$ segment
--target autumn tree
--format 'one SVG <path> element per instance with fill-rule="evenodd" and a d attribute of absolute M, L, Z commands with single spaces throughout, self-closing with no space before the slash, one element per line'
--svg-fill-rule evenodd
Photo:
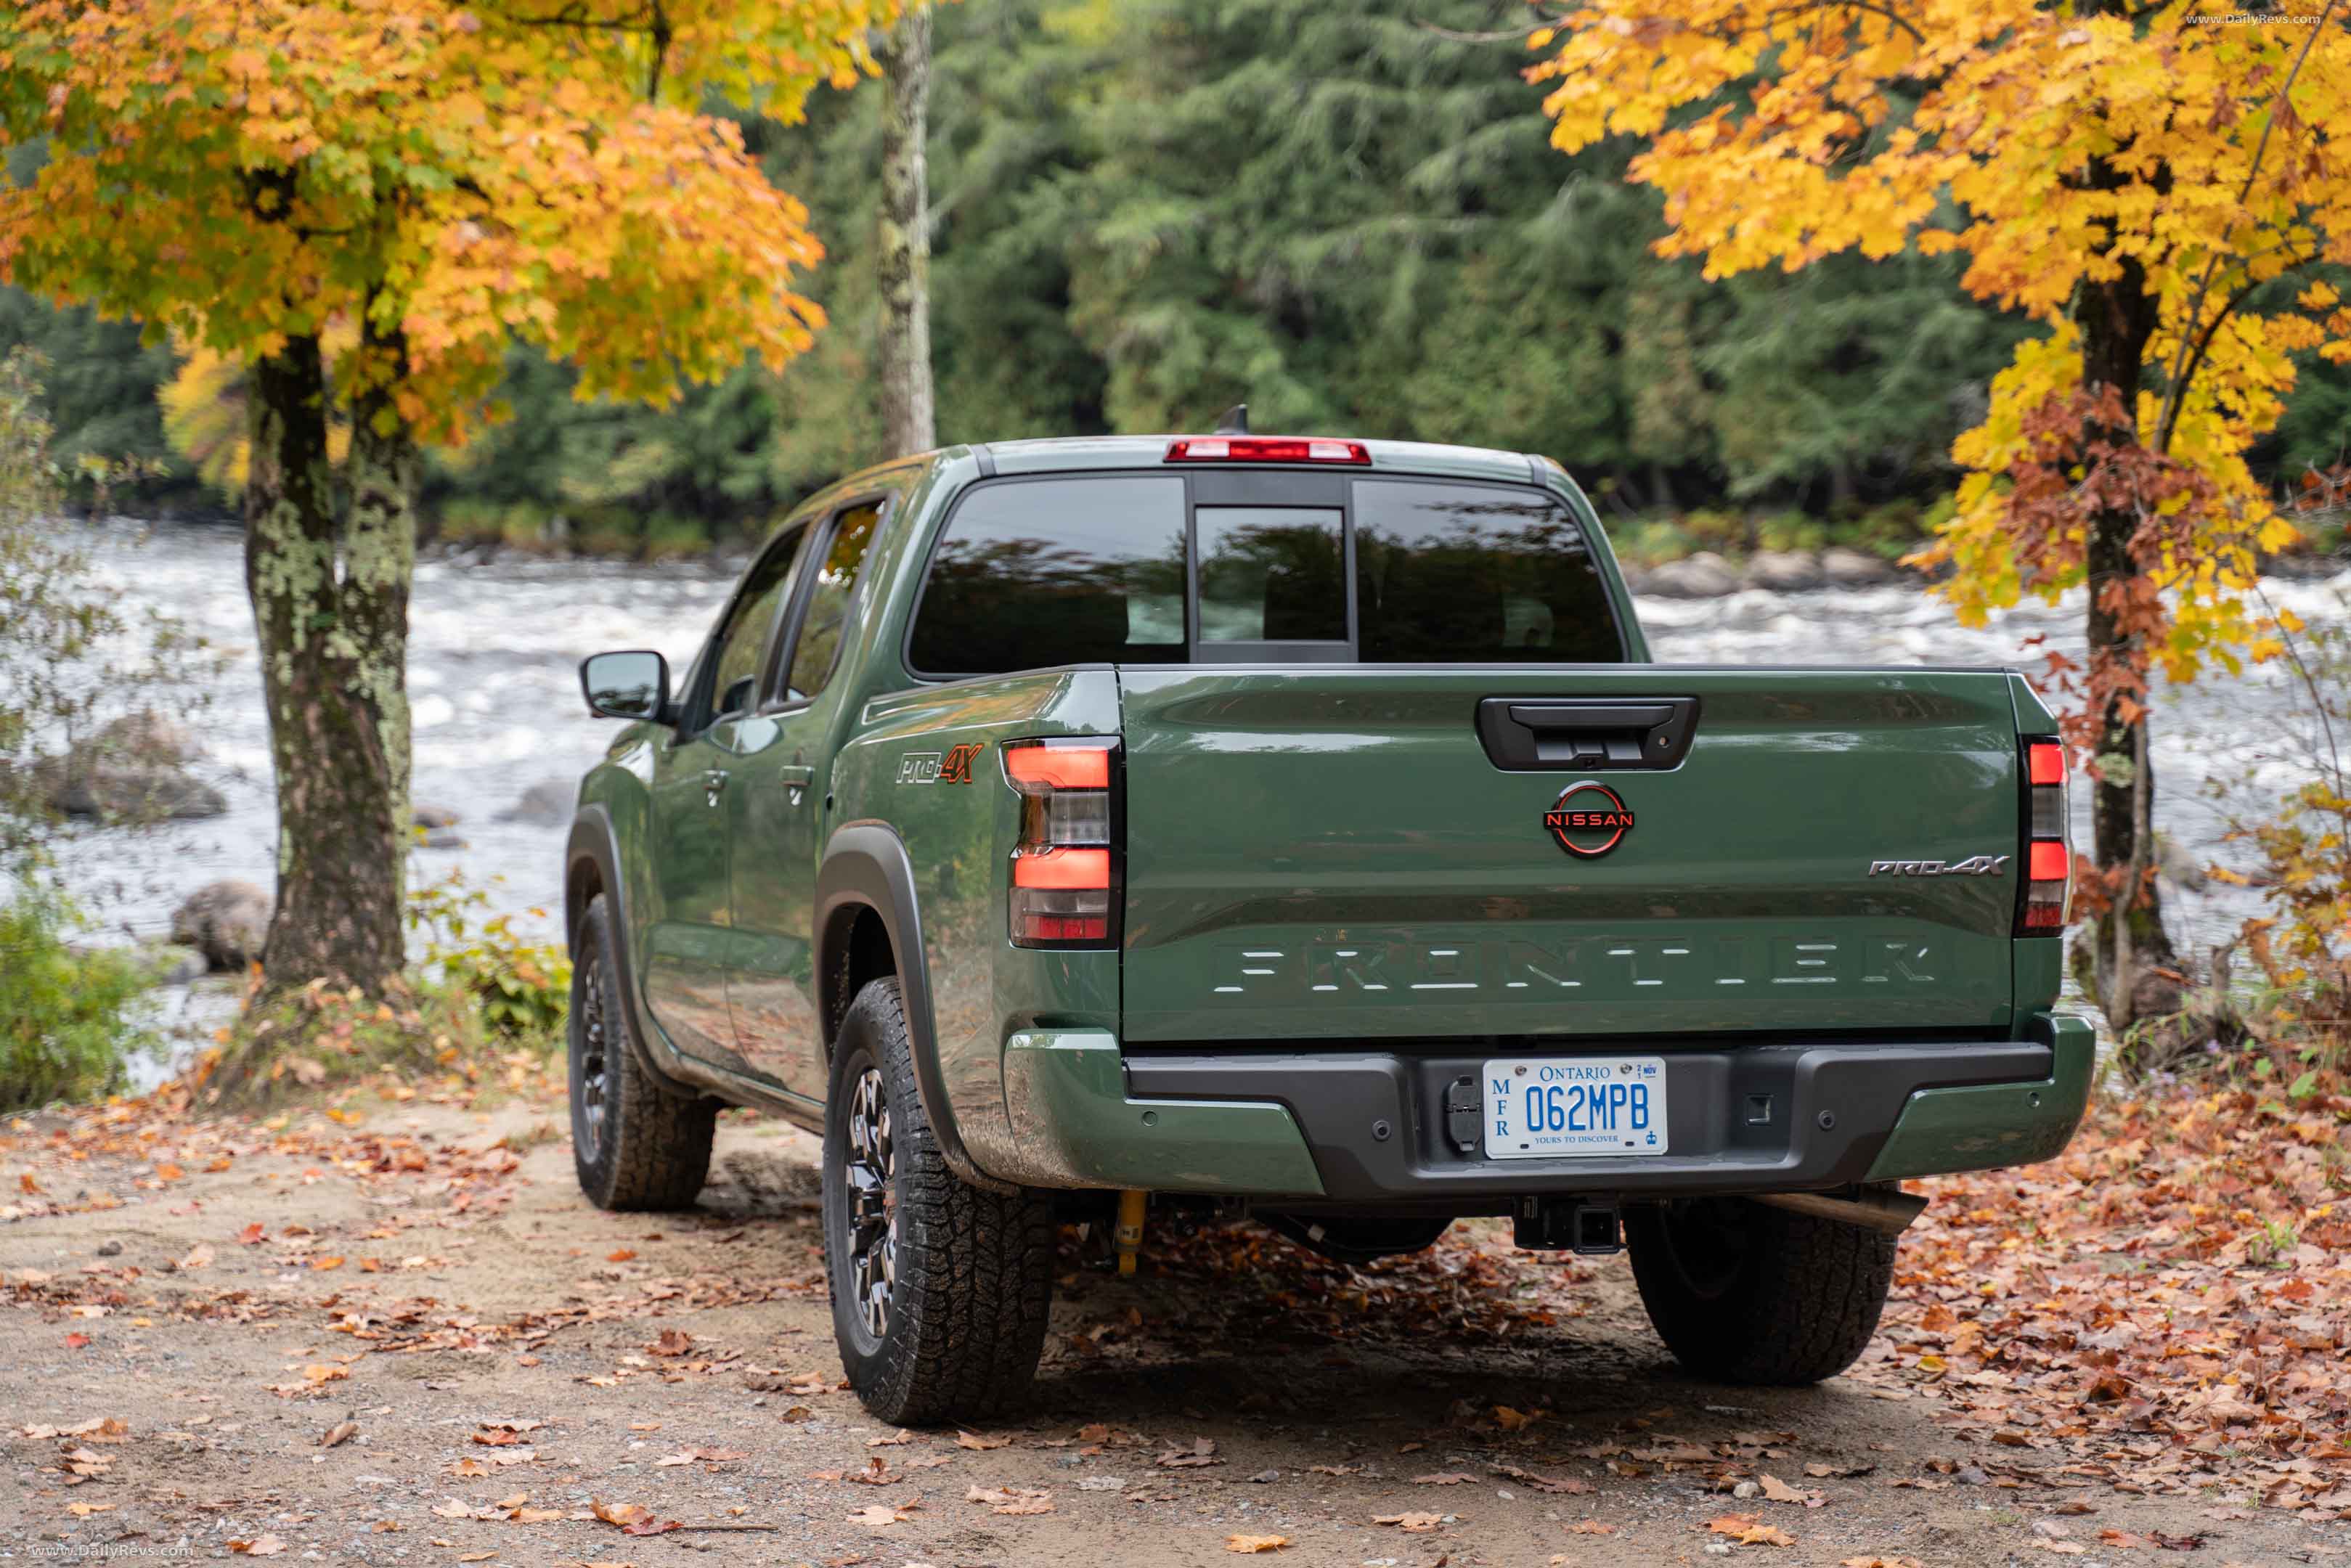
<path fill-rule="evenodd" d="M 933 29 L 930 11 L 917 6 L 903 14 L 889 34 L 884 60 L 881 227 L 876 246 L 877 281 L 883 307 L 880 366 L 885 439 L 890 455 L 908 455 L 937 445 L 931 345 L 929 285 L 930 253 L 927 143 Z"/>
<path fill-rule="evenodd" d="M 2249 18 L 2223 5 L 2008 0 L 1591 0 L 1533 35 L 1557 148 L 1572 153 L 1614 134 L 1640 140 L 1631 175 L 1664 190 L 1669 227 L 1659 254 L 1702 256 L 1712 278 L 1774 264 L 1792 272 L 1840 253 L 1962 255 L 1965 287 L 2041 325 L 1993 382 L 1989 416 L 1956 442 L 1959 507 L 1929 554 L 1955 570 L 1940 590 L 1969 622 L 2030 592 L 2049 600 L 2086 584 L 2087 664 L 2052 670 L 2074 695 L 2068 734 L 2085 757 L 2095 810 L 2092 950 L 2098 994 L 2118 1029 L 2177 1005 L 2155 879 L 2147 685 L 2156 670 L 2178 681 L 2275 649 L 2246 599 L 2261 555 L 2295 538 L 2244 462 L 2248 447 L 2280 419 L 2300 350 L 2351 361 L 2351 314 L 2316 269 L 2351 260 L 2351 29 L 2341 0 L 2313 16 Z"/>
<path fill-rule="evenodd" d="M 403 667 L 414 539 L 411 507 L 420 445 L 463 442 L 517 340 L 580 366 L 579 392 L 661 402 L 755 355 L 775 367 L 807 347 L 822 314 L 793 284 L 820 256 L 802 205 L 762 179 L 734 121 L 701 112 L 706 92 L 790 120 L 820 83 L 846 86 L 872 66 L 863 38 L 896 17 L 894 0 L 533 0 L 477 7 L 447 0 L 25 0 L 0 16 L 0 137 L 48 149 L 37 177 L 0 191 L 0 277 L 178 336 L 246 367 L 246 574 L 256 619 L 279 810 L 277 899 L 263 966 L 273 988 L 322 976 L 381 990 L 402 967 L 401 880 L 411 754 Z M 329 408 L 346 412 L 350 446 L 339 472 L 329 458 Z"/>

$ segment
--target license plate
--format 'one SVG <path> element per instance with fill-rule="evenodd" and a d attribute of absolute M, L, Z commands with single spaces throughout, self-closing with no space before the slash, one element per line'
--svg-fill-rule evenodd
<path fill-rule="evenodd" d="M 1664 1059 L 1656 1057 L 1497 1059 L 1485 1062 L 1482 1085 L 1486 1155 L 1493 1158 L 1652 1155 L 1667 1153 L 1667 1088 Z"/>

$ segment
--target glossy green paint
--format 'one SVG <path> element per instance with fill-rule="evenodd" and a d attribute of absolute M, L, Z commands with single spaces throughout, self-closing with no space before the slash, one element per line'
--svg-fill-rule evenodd
<path fill-rule="evenodd" d="M 1320 1197 L 1323 1186 L 1301 1130 L 1287 1107 L 1270 1102 L 1135 1100 L 1127 1097 L 1119 1041 L 1106 1030 L 1016 1031 L 1005 1043 L 1002 1073 L 1014 1146 L 1010 1161 L 998 1175 L 1031 1185 L 1061 1187 L 1108 1187 L 1266 1197 Z"/>
<path fill-rule="evenodd" d="M 1997 671 L 1628 667 L 1164 667 L 1122 671 L 1127 761 L 1127 909 L 1123 1038 L 1134 1041 L 1611 1034 L 2009 1025 L 2015 867 L 2001 876 L 1871 877 L 1871 862 L 2015 854 L 2019 830 L 2019 761 L 2007 676 Z M 1701 707 L 1688 756 L 1673 770 L 1502 772 L 1489 762 L 1472 727 L 1480 697 L 1698 697 Z M 1565 853 L 1541 824 L 1563 788 L 1588 776 L 1619 792 L 1635 822 L 1612 852 L 1595 859 Z"/>
<path fill-rule="evenodd" d="M 1116 676 L 1102 669 L 1019 674 L 917 688 L 872 700 L 834 765 L 833 779 L 843 821 L 866 818 L 889 823 L 905 845 L 919 900 L 931 996 L 932 1036 L 955 1126 L 980 1167 L 999 1176 L 1015 1157 L 1004 1106 L 1002 1054 L 1007 1033 L 1023 1028 L 1114 1028 L 1117 1014 L 1118 956 L 1114 951 L 1041 951 L 1015 948 L 1008 940 L 1008 865 L 1019 835 L 1019 800 L 1004 774 L 1000 745 L 1006 739 L 1063 735 L 1115 735 L 1118 722 Z M 960 743 L 978 746 L 967 783 L 914 781 Z"/>
<path fill-rule="evenodd" d="M 642 933 L 639 974 L 647 1014 L 683 1054 L 735 1070 L 741 1066 L 726 998 L 732 938 L 729 856 L 723 802 L 707 789 L 707 779 L 728 760 L 726 750 L 711 733 L 685 738 L 664 729 L 653 742 L 646 813 L 653 896 L 637 914 Z"/>
<path fill-rule="evenodd" d="M 2020 1018 L 2053 1009 L 2062 989 L 2064 962 L 2063 940 L 2056 937 L 2031 937 L 2013 940 L 2016 1009 Z"/>
<path fill-rule="evenodd" d="M 1867 1176 L 1872 1183 L 1963 1171 L 2022 1166 L 2053 1157 L 2065 1147 L 2084 1115 L 2095 1070 L 2095 1036 L 2087 1019 L 2040 1011 L 2030 1018 L 2020 1036 L 2050 1045 L 2054 1059 L 2051 1077 L 2042 1082 L 1927 1089 L 1913 1093 Z"/>

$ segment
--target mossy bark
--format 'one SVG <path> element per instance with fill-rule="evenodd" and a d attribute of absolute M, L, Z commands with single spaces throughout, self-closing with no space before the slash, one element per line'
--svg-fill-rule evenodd
<path fill-rule="evenodd" d="M 2112 910 L 2085 928 L 2082 940 L 2091 948 L 2090 974 L 2101 1006 L 2118 1032 L 2144 1019 L 2179 1009 L 2179 986 L 2161 972 L 2177 962 L 2165 925 L 2158 886 L 2148 873 L 2155 855 L 2152 824 L 2155 782 L 2148 745 L 2148 718 L 2143 704 L 2136 719 L 2126 717 L 2121 698 L 2110 698 L 2100 714 L 2093 750 L 2093 858 L 2116 891 Z M 2094 395 L 2108 385 L 2116 390 L 2126 423 L 2110 429 L 2090 423 L 2084 439 L 2124 447 L 2139 443 L 2135 419 L 2147 346 L 2158 322 L 2158 305 L 2137 260 L 2125 257 L 2111 281 L 2085 285 L 2072 310 L 2083 341 L 2083 388 Z M 2105 507 L 2087 517 L 2085 562 L 2089 591 L 2085 631 L 2091 664 L 2132 658 L 2131 637 L 2102 599 L 2105 586 L 2141 574 L 2129 548 L 2139 520 L 2128 507 Z"/>
<path fill-rule="evenodd" d="M 246 494 L 246 570 L 258 638 L 278 807 L 277 899 L 262 964 L 266 988 L 284 992 L 317 977 L 381 994 L 402 967 L 402 864 L 407 830 L 411 731 L 404 686 L 408 601 L 413 569 L 412 497 L 417 458 L 413 442 L 383 393 L 362 393 L 354 400 L 354 431 L 348 461 L 350 507 L 339 517 L 327 442 L 327 387 L 319 340 L 298 337 L 256 367 L 250 409 L 251 462 Z M 371 336 L 367 352 L 393 349 Z"/>
<path fill-rule="evenodd" d="M 928 7 L 910 7 L 892 28 L 885 44 L 881 228 L 875 263 L 883 312 L 880 348 L 881 392 L 886 439 L 893 457 L 926 451 L 936 445 L 928 305 L 929 247 L 926 150 L 932 22 Z"/>

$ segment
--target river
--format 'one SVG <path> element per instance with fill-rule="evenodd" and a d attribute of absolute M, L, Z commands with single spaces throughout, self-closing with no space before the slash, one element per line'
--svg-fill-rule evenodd
<path fill-rule="evenodd" d="M 580 705 L 576 663 L 597 649 L 650 646 L 682 665 L 724 601 L 741 559 L 643 564 L 501 556 L 486 561 L 455 555 L 421 562 L 413 594 L 410 664 L 416 802 L 457 811 L 463 848 L 414 851 L 412 881 L 460 873 L 527 931 L 557 936 L 562 826 L 496 820 L 537 782 L 577 779 L 614 734 Z M 275 858 L 270 758 L 236 529 L 114 523 L 78 530 L 98 573 L 128 611 L 162 610 L 210 640 L 227 661 L 206 706 L 191 719 L 207 750 L 196 769 L 231 802 L 226 816 L 146 831 L 81 831 L 68 840 L 62 857 L 71 885 L 116 938 L 162 936 L 174 906 L 193 888 L 226 876 L 270 885 Z M 2010 664 L 2035 672 L 2045 651 L 2081 654 L 2079 594 L 2054 607 L 2030 603 L 1968 630 L 1916 585 L 1784 593 L 1752 590 L 1715 600 L 1642 599 L 1638 610 L 1660 662 L 1750 664 Z M 2236 784 L 2245 803 L 2288 789 L 2299 771 L 2283 739 L 2311 722 L 2286 670 L 2276 664 L 2157 693 L 2153 748 L 2160 787 L 2158 822 L 2192 862 L 2243 862 L 2213 787 Z M 2168 888 L 2179 933 L 2199 946 L 2220 940 L 2259 907 L 2259 894 L 2217 883 Z M 2326 581 L 2265 580 L 2270 600 L 2312 622 L 2341 622 L 2351 601 L 2351 571 Z M 2086 842 L 2086 790 L 2074 791 L 2077 842 Z"/>

